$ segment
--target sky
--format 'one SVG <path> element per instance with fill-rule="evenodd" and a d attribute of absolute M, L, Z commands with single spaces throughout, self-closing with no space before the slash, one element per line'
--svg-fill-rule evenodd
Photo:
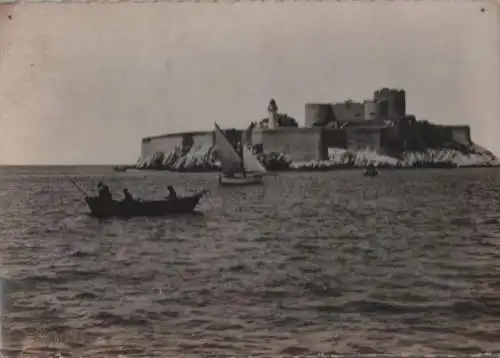
<path fill-rule="evenodd" d="M 383 87 L 404 88 L 407 93 L 407 111 L 419 118 L 442 124 L 470 124 L 474 141 L 500 155 L 500 45 L 499 8 L 494 2 L 423 1 L 337 2 L 285 2 L 191 3 L 158 3 L 20 4 L 0 6 L 0 165 L 134 164 L 140 154 L 141 137 L 192 130 L 211 130 L 215 120 L 223 127 L 246 128 L 250 122 L 265 118 L 269 98 L 276 98 L 280 113 L 287 113 L 304 124 L 305 103 L 370 99 L 374 90 Z"/>

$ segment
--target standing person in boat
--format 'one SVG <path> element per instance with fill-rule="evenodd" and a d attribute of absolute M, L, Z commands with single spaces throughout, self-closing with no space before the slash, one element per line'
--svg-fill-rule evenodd
<path fill-rule="evenodd" d="M 103 200 L 110 201 L 112 200 L 112 195 L 109 188 L 106 184 L 104 184 L 101 182 L 99 182 L 98 185 L 98 194 L 99 198 Z"/>
<path fill-rule="evenodd" d="M 172 185 L 169 185 L 167 188 L 167 189 L 169 193 L 168 197 L 166 198 L 171 199 L 175 199 L 177 198 L 177 194 Z"/>

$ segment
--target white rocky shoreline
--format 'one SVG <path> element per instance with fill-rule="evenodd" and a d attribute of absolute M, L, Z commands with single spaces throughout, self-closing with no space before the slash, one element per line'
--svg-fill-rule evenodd
<path fill-rule="evenodd" d="M 269 171 L 320 171 L 342 169 L 364 168 L 371 163 L 380 168 L 395 169 L 455 168 L 476 167 L 500 167 L 500 160 L 490 152 L 474 144 L 466 153 L 453 149 L 430 149 L 420 152 L 403 152 L 400 158 L 384 155 L 368 150 L 355 151 L 341 148 L 329 148 L 328 155 L 328 160 L 303 162 L 295 161 L 289 155 L 281 153 L 267 153 L 259 155 L 259 159 Z M 159 151 L 148 157 L 140 158 L 134 168 L 144 170 L 162 170 L 184 172 L 193 172 L 216 171 L 220 169 L 220 163 L 216 160 L 212 146 L 207 145 L 203 146 L 195 146 L 183 156 L 180 148 L 168 153 Z"/>

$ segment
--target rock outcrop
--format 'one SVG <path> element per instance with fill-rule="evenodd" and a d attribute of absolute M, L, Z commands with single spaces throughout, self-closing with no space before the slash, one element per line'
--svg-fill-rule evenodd
<path fill-rule="evenodd" d="M 339 148 L 330 148 L 328 152 L 328 160 L 320 161 L 298 162 L 288 155 L 281 153 L 266 153 L 259 155 L 259 159 L 268 170 L 326 170 L 348 168 L 360 168 L 371 164 L 385 168 L 434 168 L 439 167 L 443 168 L 464 167 L 487 167 L 500 165 L 499 159 L 490 152 L 478 146 L 474 145 L 469 148 L 466 153 L 455 149 L 429 149 L 422 151 L 403 152 L 400 158 L 385 156 L 369 150 L 356 151 Z M 162 170 L 196 172 L 205 171 L 215 171 L 220 168 L 220 164 L 216 158 L 213 146 L 209 145 L 193 145 L 188 152 L 178 148 L 168 154 L 160 151 L 147 158 L 139 158 L 136 167 L 140 169 Z"/>

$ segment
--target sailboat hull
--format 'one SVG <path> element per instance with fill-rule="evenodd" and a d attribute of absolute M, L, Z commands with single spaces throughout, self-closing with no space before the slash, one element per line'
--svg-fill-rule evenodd
<path fill-rule="evenodd" d="M 261 175 L 247 175 L 246 177 L 240 176 L 242 177 L 231 177 L 221 176 L 219 180 L 220 187 L 221 186 L 244 186 L 259 185 L 263 185 L 264 181 Z"/>

